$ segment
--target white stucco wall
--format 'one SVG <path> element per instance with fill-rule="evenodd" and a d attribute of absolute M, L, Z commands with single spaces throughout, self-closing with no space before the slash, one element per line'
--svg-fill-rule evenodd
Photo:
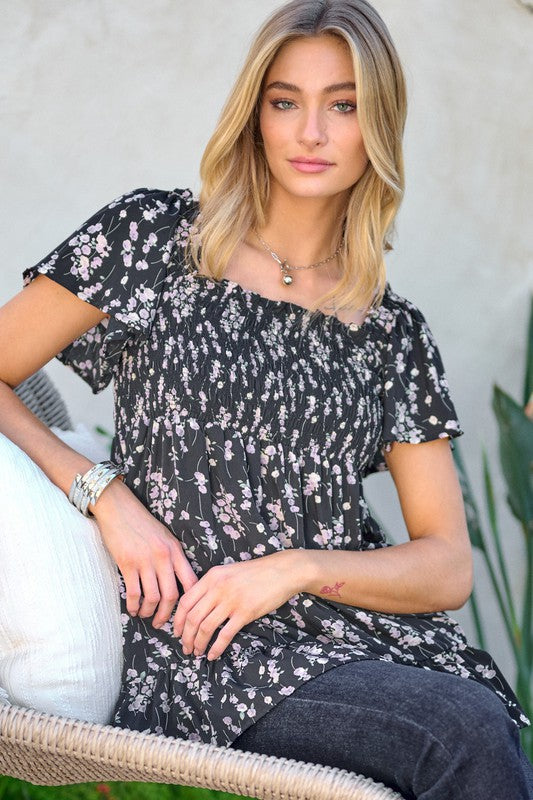
<path fill-rule="evenodd" d="M 531 230 L 533 111 L 531 103 L 533 60 L 533 16 L 516 0 L 374 0 L 390 29 L 407 72 L 410 107 L 405 139 L 407 193 L 399 216 L 396 249 L 388 257 L 391 286 L 421 307 L 438 341 L 465 436 L 459 441 L 481 504 L 480 447 L 486 445 L 491 463 L 497 464 L 496 430 L 489 402 L 494 381 L 521 400 L 527 316 L 533 281 L 533 252 Z M 2 258 L 0 304 L 20 290 L 22 269 L 42 258 L 95 211 L 120 193 L 138 187 L 199 187 L 198 167 L 201 155 L 255 30 L 270 10 L 280 5 L 276 0 L 164 0 L 116 2 L 1 0 L 0 57 L 3 113 L 0 146 Z M 95 397 L 77 376 L 56 361 L 46 368 L 64 394 L 75 421 L 112 426 L 112 388 Z M 378 475 L 367 479 L 368 500 L 397 539 L 407 537 L 394 487 L 389 475 Z M 514 671 L 482 563 L 476 555 L 476 585 L 487 613 L 490 650 L 511 681 Z M 521 533 L 505 507 L 503 486 L 497 472 L 502 529 L 517 594 L 524 578 Z M 474 633 L 467 608 L 453 613 L 470 635 Z"/>

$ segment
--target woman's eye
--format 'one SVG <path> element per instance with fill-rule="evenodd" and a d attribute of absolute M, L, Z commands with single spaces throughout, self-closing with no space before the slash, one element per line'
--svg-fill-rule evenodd
<path fill-rule="evenodd" d="M 356 105 L 353 104 L 346 101 L 339 101 L 334 105 L 339 106 L 343 106 L 346 108 L 343 110 L 341 110 L 341 113 L 348 113 L 356 109 Z"/>
<path fill-rule="evenodd" d="M 280 110 L 286 110 L 282 108 L 280 108 L 280 104 L 286 103 L 292 105 L 292 101 L 286 100 L 274 100 L 276 101 L 271 101 L 272 106 Z"/>

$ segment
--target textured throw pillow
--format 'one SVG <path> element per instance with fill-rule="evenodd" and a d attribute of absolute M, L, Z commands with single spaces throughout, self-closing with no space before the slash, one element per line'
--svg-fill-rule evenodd
<path fill-rule="evenodd" d="M 122 665 L 122 638 L 118 570 L 103 542 L 96 522 L 83 516 L 31 458 L 0 432 L 0 484 L 3 490 L 0 511 L 0 701 L 72 718 L 108 724 L 120 689 Z M 73 431 L 52 430 L 65 442 L 95 462 L 109 457 L 106 447 L 81 424 Z"/>

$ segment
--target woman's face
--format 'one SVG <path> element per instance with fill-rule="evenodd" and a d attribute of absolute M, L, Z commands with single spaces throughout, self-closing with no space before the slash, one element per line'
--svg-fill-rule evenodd
<path fill-rule="evenodd" d="M 292 40 L 282 47 L 267 71 L 263 84 L 263 96 L 260 108 L 260 128 L 272 181 L 277 182 L 287 193 L 301 197 L 328 197 L 347 190 L 358 181 L 365 170 L 368 160 L 357 119 L 354 73 L 350 50 L 344 41 L 331 34 Z M 303 164 L 297 159 L 317 159 L 328 162 L 329 165 Z"/>

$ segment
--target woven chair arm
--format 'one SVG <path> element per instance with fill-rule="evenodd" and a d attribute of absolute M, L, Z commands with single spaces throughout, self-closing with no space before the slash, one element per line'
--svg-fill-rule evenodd
<path fill-rule="evenodd" d="M 0 773 L 39 785 L 60 785 L 97 781 L 138 781 L 154 783 L 168 783 L 206 788 L 269 800 L 395 800 L 402 800 L 401 796 L 382 784 L 343 769 L 190 741 L 65 718 L 11 705 L 0 705 Z"/>

